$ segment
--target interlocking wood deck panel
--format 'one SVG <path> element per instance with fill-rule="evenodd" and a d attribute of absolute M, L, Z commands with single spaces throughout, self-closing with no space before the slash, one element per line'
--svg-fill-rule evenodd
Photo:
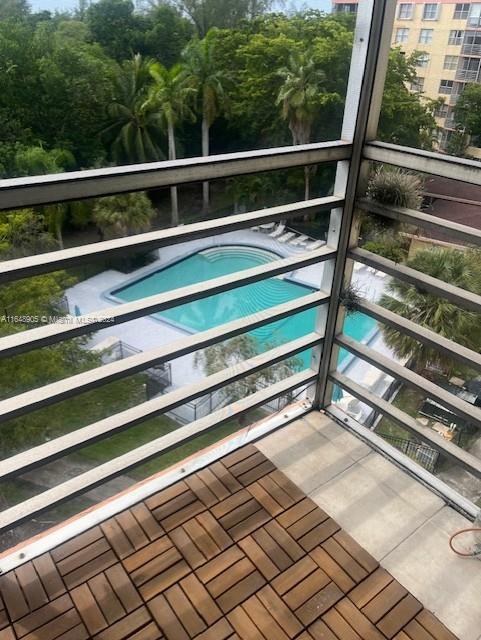
<path fill-rule="evenodd" d="M 269 462 L 254 446 L 249 445 L 40 557 L 0 577 L 0 640 L 194 640 L 456 640 L 453 635 L 342 529 Z"/>

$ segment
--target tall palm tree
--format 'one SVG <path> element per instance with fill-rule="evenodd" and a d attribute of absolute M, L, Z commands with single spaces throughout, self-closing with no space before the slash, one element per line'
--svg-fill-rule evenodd
<path fill-rule="evenodd" d="M 111 149 L 113 158 L 117 163 L 127 162 L 136 163 L 162 160 L 164 156 L 160 147 L 160 141 L 163 131 L 160 117 L 152 105 L 147 99 L 151 82 L 150 69 L 153 61 L 136 54 L 132 59 L 123 63 L 116 84 L 116 94 L 115 101 L 110 104 L 108 108 L 109 125 L 101 133 L 111 137 L 112 141 Z"/>
<path fill-rule="evenodd" d="M 213 34 L 208 34 L 203 40 L 193 40 L 183 52 L 183 59 L 185 67 L 185 77 L 188 83 L 197 90 L 200 111 L 202 115 L 202 153 L 204 157 L 210 155 L 210 129 L 215 121 L 227 107 L 226 86 L 228 82 L 228 76 L 220 70 L 215 58 L 215 42 Z M 208 182 L 203 182 L 203 211 L 208 212 L 210 198 Z"/>
<path fill-rule="evenodd" d="M 381 297 L 380 304 L 393 312 L 475 351 L 479 351 L 481 347 L 481 325 L 478 314 L 464 310 L 443 298 L 421 291 L 417 287 L 394 279 L 388 286 L 388 292 Z M 424 273 L 481 295 L 481 252 L 474 250 L 464 252 L 456 250 L 432 249 L 420 251 L 406 265 Z M 453 364 L 451 359 L 444 357 L 442 353 L 425 345 L 386 325 L 382 328 L 386 344 L 395 352 L 398 357 L 412 359 L 414 368 L 419 372 L 425 372 L 429 365 L 434 364 L 449 372 Z"/>
<path fill-rule="evenodd" d="M 167 130 L 168 138 L 169 160 L 175 160 L 177 156 L 176 151 L 175 129 L 178 124 L 187 119 L 194 121 L 195 115 L 192 108 L 195 97 L 195 90 L 187 83 L 182 65 L 178 64 L 169 69 L 159 63 L 151 63 L 149 70 L 153 83 L 149 92 L 148 102 L 156 111 L 163 127 Z M 172 226 L 177 226 L 179 222 L 178 200 L 177 187 L 173 186 L 171 190 Z"/>
<path fill-rule="evenodd" d="M 317 68 L 312 56 L 309 52 L 301 53 L 296 51 L 291 54 L 287 66 L 279 70 L 279 75 L 282 79 L 282 85 L 277 96 L 277 104 L 281 106 L 284 119 L 288 121 L 288 125 L 291 132 L 294 145 L 308 144 L 311 140 L 311 133 L 315 117 L 321 105 L 320 94 L 325 93 L 323 85 L 325 81 L 325 75 L 323 71 Z M 305 166 L 305 199 L 308 200 L 310 196 L 310 168 Z"/>

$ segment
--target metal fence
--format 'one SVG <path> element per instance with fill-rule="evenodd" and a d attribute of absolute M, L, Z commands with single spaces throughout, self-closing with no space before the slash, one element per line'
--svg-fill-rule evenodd
<path fill-rule="evenodd" d="M 322 262 L 325 266 L 321 289 L 306 296 L 99 367 L 0 402 L 1 423 L 176 358 L 312 308 L 318 309 L 316 326 L 311 333 L 228 368 L 4 460 L 0 467 L 0 479 L 14 478 L 83 447 L 212 394 L 227 385 L 311 348 L 311 368 L 294 374 L 228 406 L 213 410 L 180 428 L 10 508 L 0 514 L 0 531 L 7 530 L 179 445 L 225 421 L 242 415 L 310 384 L 306 400 L 281 415 L 286 422 L 313 409 L 323 409 L 337 421 L 340 417 L 331 400 L 334 383 L 422 440 L 429 447 L 481 478 L 481 461 L 433 432 L 423 430 L 415 420 L 336 369 L 340 348 L 432 398 L 481 429 L 481 411 L 404 366 L 343 334 L 345 314 L 341 293 L 351 277 L 354 262 L 360 262 L 470 311 L 481 312 L 481 297 L 358 247 L 357 211 L 362 210 L 426 229 L 443 229 L 453 238 L 480 247 L 481 231 L 442 220 L 421 212 L 384 206 L 363 199 L 370 162 L 389 164 L 481 186 L 481 163 L 375 141 L 396 4 L 395 0 L 360 0 L 341 140 L 337 141 L 216 156 L 0 181 L 0 206 L 2 210 L 190 183 L 268 171 L 338 162 L 334 195 L 192 224 L 3 262 L 0 271 L 0 284 L 104 258 L 158 248 L 267 223 L 313 215 L 331 214 L 327 245 L 233 274 L 136 301 L 120 304 L 71 324 L 42 326 L 0 338 L 0 358 L 7 358 L 96 330 L 115 325 Z M 438 350 L 477 371 L 481 371 L 481 355 L 364 299 L 358 309 L 372 318 Z M 433 477 L 427 480 L 451 503 L 472 514 L 476 507 Z M 355 424 L 350 427 L 377 448 L 387 447 L 368 429 Z M 407 456 L 402 463 L 414 476 L 420 472 Z M 351 423 L 345 417 L 341 421 L 347 428 Z"/>
<path fill-rule="evenodd" d="M 410 458 L 412 459 L 429 471 L 433 473 L 436 471 L 439 457 L 439 452 L 435 449 L 424 444 L 411 440 L 405 439 L 380 432 L 376 433 L 388 442 L 392 444 Z"/>

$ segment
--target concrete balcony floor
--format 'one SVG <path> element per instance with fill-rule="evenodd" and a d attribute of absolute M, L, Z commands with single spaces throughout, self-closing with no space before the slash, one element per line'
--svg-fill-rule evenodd
<path fill-rule="evenodd" d="M 0 577 L 0 640 L 163 640 L 295 640 L 433 640 L 478 640 L 481 632 L 481 562 L 456 558 L 448 548 L 449 535 L 468 523 L 432 493 L 325 416 L 313 413 L 227 456 L 14 570 Z"/>

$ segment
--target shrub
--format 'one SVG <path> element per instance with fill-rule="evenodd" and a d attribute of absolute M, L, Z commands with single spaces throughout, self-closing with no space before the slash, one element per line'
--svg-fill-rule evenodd
<path fill-rule="evenodd" d="M 419 209 L 422 203 L 423 196 L 422 191 L 422 182 L 420 178 L 413 173 L 396 168 L 386 168 L 382 166 L 375 170 L 370 180 L 367 191 L 367 197 L 379 203 L 412 209 Z"/>

